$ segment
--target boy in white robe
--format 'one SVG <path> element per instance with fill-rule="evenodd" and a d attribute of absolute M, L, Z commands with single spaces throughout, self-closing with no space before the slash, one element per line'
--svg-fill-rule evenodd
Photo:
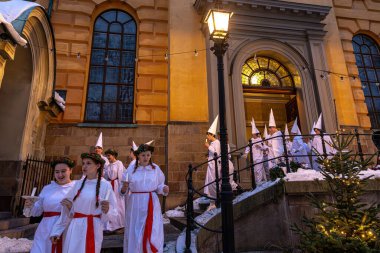
<path fill-rule="evenodd" d="M 305 167 L 309 167 L 310 162 L 309 159 L 308 154 L 303 141 L 297 122 L 297 117 L 296 119 L 291 130 L 291 134 L 294 136 L 291 149 L 291 155 L 294 155 L 293 160 L 299 163 L 304 164 Z"/>
<path fill-rule="evenodd" d="M 283 143 L 282 134 L 276 127 L 275 119 L 274 118 L 273 111 L 272 108 L 270 113 L 269 128 L 269 133 L 270 135 L 267 141 L 268 151 L 268 160 L 272 159 L 274 159 L 268 162 L 269 166 L 270 169 L 276 166 L 282 160 L 281 157 L 283 155 L 284 151 L 284 147 Z"/>

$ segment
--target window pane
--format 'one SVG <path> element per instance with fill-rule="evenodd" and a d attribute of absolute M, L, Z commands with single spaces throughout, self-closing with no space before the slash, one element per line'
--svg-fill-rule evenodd
<path fill-rule="evenodd" d="M 106 41 L 107 37 L 106 33 L 102 33 L 94 32 L 93 43 L 93 48 L 105 48 L 106 46 Z"/>
<path fill-rule="evenodd" d="M 369 55 L 363 55 L 364 61 L 365 66 L 368 67 L 372 67 L 373 64 L 372 63 L 371 56 Z"/>
<path fill-rule="evenodd" d="M 280 65 L 277 61 L 271 60 L 270 59 L 269 68 L 269 69 L 273 71 L 274 72 L 277 70 Z"/>
<path fill-rule="evenodd" d="M 267 68 L 268 66 L 268 58 L 260 57 L 258 57 L 258 60 L 260 68 Z"/>
<path fill-rule="evenodd" d="M 359 43 L 359 45 L 363 43 L 362 40 L 361 36 L 362 37 L 361 35 L 356 35 L 355 37 L 354 35 L 353 41 L 355 41 L 358 45 Z M 355 44 L 354 42 L 353 44 Z"/>
<path fill-rule="evenodd" d="M 121 121 L 132 121 L 132 115 L 133 105 L 131 104 L 119 104 L 118 111 L 118 120 Z"/>
<path fill-rule="evenodd" d="M 376 72 L 372 69 L 366 69 L 367 76 L 369 81 L 375 81 L 373 82 L 377 81 Z"/>
<path fill-rule="evenodd" d="M 114 103 L 104 103 L 102 109 L 102 120 L 107 121 L 112 121 L 112 122 L 116 121 L 116 104 Z"/>
<path fill-rule="evenodd" d="M 380 96 L 379 87 L 374 83 L 370 83 L 370 87 L 372 94 L 372 96 Z"/>
<path fill-rule="evenodd" d="M 103 85 L 99 84 L 89 84 L 87 99 L 89 101 L 100 102 L 102 99 L 102 89 Z"/>
<path fill-rule="evenodd" d="M 380 55 L 373 55 L 372 57 L 374 65 L 376 68 L 380 68 Z"/>
<path fill-rule="evenodd" d="M 362 46 L 361 47 L 361 52 L 364 54 L 369 54 L 370 52 L 369 47 L 368 47 L 364 45 Z"/>
<path fill-rule="evenodd" d="M 249 77 L 248 77 L 244 75 L 242 75 L 242 85 L 249 85 Z"/>
<path fill-rule="evenodd" d="M 121 35 L 117 34 L 109 34 L 109 38 L 108 45 L 109 48 L 118 49 L 121 47 Z"/>
<path fill-rule="evenodd" d="M 282 84 L 284 87 L 290 87 L 292 86 L 292 82 L 291 77 L 286 77 L 282 79 L 281 78 Z"/>
<path fill-rule="evenodd" d="M 108 11 L 102 14 L 102 16 L 103 18 L 109 22 L 115 21 L 116 19 L 116 11 Z"/>
<path fill-rule="evenodd" d="M 136 46 L 136 42 L 135 35 L 124 35 L 123 38 L 123 49 L 128 50 L 135 50 Z"/>
<path fill-rule="evenodd" d="M 362 88 L 365 96 L 371 96 L 369 88 L 369 84 L 365 82 L 362 83 Z"/>
<path fill-rule="evenodd" d="M 373 110 L 372 99 L 367 97 L 365 98 L 365 102 L 367 106 L 367 108 L 369 113 L 373 112 Z"/>
<path fill-rule="evenodd" d="M 359 67 L 362 67 L 363 65 L 363 60 L 360 54 L 356 54 L 355 57 L 356 61 L 356 65 Z"/>
<path fill-rule="evenodd" d="M 94 31 L 101 32 L 107 32 L 108 27 L 108 23 L 104 20 L 102 18 L 98 18 L 96 22 L 94 27 Z"/>
<path fill-rule="evenodd" d="M 359 76 L 361 81 L 363 82 L 364 81 L 368 81 L 364 70 L 363 68 L 358 68 L 359 72 Z"/>
<path fill-rule="evenodd" d="M 280 82 L 279 81 L 275 75 L 269 72 L 266 72 L 265 78 L 269 81 L 271 87 L 272 86 L 280 86 Z"/>
<path fill-rule="evenodd" d="M 360 46 L 358 44 L 354 43 L 351 44 L 353 44 L 353 48 L 355 53 L 360 53 Z"/>
<path fill-rule="evenodd" d="M 131 103 L 133 102 L 134 90 L 133 86 L 126 86 L 122 85 L 124 86 L 120 86 L 120 92 L 119 101 L 122 102 Z"/>
<path fill-rule="evenodd" d="M 255 86 L 259 86 L 261 85 L 264 78 L 264 72 L 260 72 L 262 71 L 258 72 L 253 75 L 252 76 L 250 82 L 251 85 Z"/>
<path fill-rule="evenodd" d="M 380 98 L 375 98 L 373 99 L 374 101 L 375 110 L 378 112 L 380 112 Z"/>
<path fill-rule="evenodd" d="M 136 25 L 134 21 L 132 19 L 131 21 L 125 24 L 124 25 L 124 33 L 131 34 L 136 34 Z"/>
<path fill-rule="evenodd" d="M 105 50 L 95 49 L 93 50 L 92 51 L 91 60 L 91 64 L 94 65 L 104 65 L 105 59 Z"/>
<path fill-rule="evenodd" d="M 122 70 L 121 68 L 121 76 L 120 83 L 133 85 L 134 83 L 134 69 L 127 69 L 123 68 Z"/>
<path fill-rule="evenodd" d="M 371 47 L 370 45 L 370 50 L 372 54 L 378 55 L 380 53 L 378 47 L 376 45 L 372 45 Z"/>
<path fill-rule="evenodd" d="M 119 23 L 124 23 L 132 19 L 131 18 L 128 14 L 127 14 L 123 12 L 120 12 L 120 10 L 117 14 L 117 21 L 121 22 Z"/>
<path fill-rule="evenodd" d="M 251 75 L 253 71 L 252 70 L 247 64 L 244 64 L 242 68 L 242 74 L 246 74 L 244 75 L 249 76 Z"/>
<path fill-rule="evenodd" d="M 130 52 L 126 51 L 121 55 L 123 55 L 122 60 L 122 66 L 127 67 L 134 67 L 135 65 L 135 52 Z"/>
<path fill-rule="evenodd" d="M 98 83 L 102 83 L 103 81 L 103 67 L 91 67 L 90 72 L 90 76 L 89 81 L 93 83 L 95 82 Z"/>
<path fill-rule="evenodd" d="M 112 50 L 108 51 L 108 60 L 107 65 L 110 66 L 119 66 L 120 64 L 120 51 L 119 51 Z"/>
<path fill-rule="evenodd" d="M 118 23 L 112 23 L 110 26 L 109 31 L 115 33 L 120 33 L 122 32 L 122 28 L 120 24 Z"/>
<path fill-rule="evenodd" d="M 290 74 L 284 69 L 285 68 L 281 66 L 276 73 L 280 78 L 286 76 Z"/>
<path fill-rule="evenodd" d="M 117 68 L 111 67 L 113 68 L 109 67 L 108 67 L 106 71 L 106 83 L 118 83 L 119 75 L 119 69 Z"/>
<path fill-rule="evenodd" d="M 100 119 L 100 104 L 98 103 L 87 103 L 86 110 L 86 119 L 92 121 L 96 121 Z"/>
<path fill-rule="evenodd" d="M 259 66 L 257 60 L 251 59 L 249 60 L 248 60 L 246 64 L 248 64 L 250 68 L 254 71 L 259 69 Z"/>
<path fill-rule="evenodd" d="M 108 102 L 116 102 L 117 100 L 117 86 L 115 85 L 107 85 L 106 84 L 104 93 L 104 97 L 103 101 Z"/>

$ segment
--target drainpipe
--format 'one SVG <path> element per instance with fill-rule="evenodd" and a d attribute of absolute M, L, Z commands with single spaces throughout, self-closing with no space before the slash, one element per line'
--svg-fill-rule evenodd
<path fill-rule="evenodd" d="M 51 15 L 53 4 L 53 0 L 49 0 L 48 10 L 47 11 L 47 15 L 49 18 L 50 21 Z"/>

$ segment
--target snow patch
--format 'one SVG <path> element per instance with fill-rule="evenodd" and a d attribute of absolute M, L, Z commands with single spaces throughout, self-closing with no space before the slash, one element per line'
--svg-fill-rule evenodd
<path fill-rule="evenodd" d="M 288 173 L 284 179 L 287 181 L 305 181 L 324 180 L 324 176 L 318 171 L 312 170 L 298 169 L 298 171 L 293 173 Z M 359 176 L 361 179 L 369 177 L 372 179 L 376 178 L 380 178 L 380 170 L 376 170 L 368 169 L 360 172 Z"/>
<path fill-rule="evenodd" d="M 19 239 L 4 237 L 0 237 L 0 253 L 11 252 L 29 252 L 31 249 L 33 242 L 32 240 L 29 240 L 25 238 L 19 238 Z"/>
<path fill-rule="evenodd" d="M 165 212 L 167 213 L 165 213 L 167 217 L 185 217 L 184 211 L 185 209 L 185 207 L 184 207 L 179 206 L 174 209 L 175 210 L 169 210 Z"/>

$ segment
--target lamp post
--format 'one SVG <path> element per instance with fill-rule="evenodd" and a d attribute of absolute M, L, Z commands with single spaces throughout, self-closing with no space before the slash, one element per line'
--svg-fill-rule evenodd
<path fill-rule="evenodd" d="M 210 38 L 214 42 L 214 46 L 211 49 L 217 58 L 218 78 L 219 109 L 220 123 L 221 162 L 222 172 L 221 197 L 222 229 L 223 253 L 235 253 L 234 237 L 233 200 L 233 194 L 231 186 L 229 182 L 229 174 L 227 136 L 225 113 L 226 110 L 225 105 L 224 71 L 223 61 L 223 57 L 228 47 L 226 40 L 228 36 L 228 29 L 230 17 L 232 16 L 232 12 L 211 9 L 208 13 L 205 19 L 205 23 L 207 23 L 209 28 Z"/>

